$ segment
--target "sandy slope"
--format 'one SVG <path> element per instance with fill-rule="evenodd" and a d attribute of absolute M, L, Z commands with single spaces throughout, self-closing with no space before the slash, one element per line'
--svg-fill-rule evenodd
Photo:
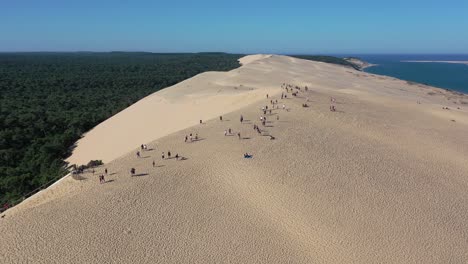
<path fill-rule="evenodd" d="M 242 58 L 240 62 L 245 66 L 228 72 L 205 72 L 173 86 L 155 93 L 143 99 L 102 123 L 90 131 L 79 141 L 71 157 L 66 160 L 73 164 L 85 164 L 94 158 L 108 162 L 126 153 L 139 145 L 191 126 L 198 124 L 200 120 L 206 120 L 214 118 L 222 114 L 239 109 L 259 100 L 268 93 L 278 92 L 278 84 L 277 79 L 269 80 L 255 78 L 262 75 L 273 76 L 273 70 L 263 67 L 253 67 L 249 65 L 272 55 L 253 55 Z"/>
<path fill-rule="evenodd" d="M 0 255 L 3 263 L 333 263 L 466 263 L 468 259 L 468 129 L 467 96 L 332 65 L 279 56 L 246 58 L 244 67 L 227 73 L 207 73 L 150 96 L 97 127 L 95 136 L 90 132 L 80 144 L 85 144 L 86 137 L 121 138 L 113 133 L 122 129 L 135 143 L 128 154 L 120 156 L 125 144 L 118 142 L 114 145 L 118 158 L 105 165 L 109 170 L 106 184 L 98 184 L 97 176 L 104 168 L 99 168 L 95 176 L 88 172 L 85 180 L 77 181 L 70 177 L 30 200 L 6 212 L 6 216 L 0 219 Z M 264 135 L 274 135 L 276 140 L 257 134 L 251 126 L 259 124 L 260 108 L 270 102 L 264 97 L 267 91 L 291 110 L 274 110 L 264 131 Z M 143 152 L 142 159 L 134 156 L 138 145 L 151 139 L 142 139 L 146 127 L 133 128 L 125 124 L 141 117 L 165 124 L 154 131 L 155 140 L 147 144 L 154 150 Z M 297 98 L 280 99 L 282 82 L 309 87 L 309 92 L 301 92 Z M 170 150 L 188 159 L 182 161 L 160 159 L 161 153 Z M 190 133 L 199 133 L 200 141 L 185 144 L 183 138 Z M 243 139 L 222 134 L 228 127 L 240 133 Z M 224 122 L 215 118 L 200 125 L 197 119 L 215 117 L 224 112 Z M 336 97 L 337 112 L 329 112 L 330 96 Z M 159 102 L 174 110 L 156 113 Z M 138 177 L 129 177 L 130 167 L 136 167 Z M 242 157 L 246 151 L 255 157 L 249 160 Z M 248 120 L 243 125 L 238 121 L 241 114 Z M 311 108 L 301 108 L 307 97 Z M 216 113 L 205 112 L 212 104 Z M 214 93 L 219 88 L 221 95 Z M 202 105 L 193 103 L 202 100 Z M 173 133 L 179 127 L 184 129 Z"/>

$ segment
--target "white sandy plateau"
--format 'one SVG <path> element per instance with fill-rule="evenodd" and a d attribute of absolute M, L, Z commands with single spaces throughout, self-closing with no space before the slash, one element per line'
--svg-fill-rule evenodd
<path fill-rule="evenodd" d="M 106 165 L 77 177 L 68 177 L 1 215 L 0 222 L 0 263 L 468 263 L 468 96 L 436 88 L 363 72 L 341 66 L 274 55 L 253 55 L 241 59 L 243 66 L 228 72 L 207 72 L 150 95 L 97 126 L 81 139 L 69 161 L 80 165 L 92 159 L 103 159 Z M 149 149 L 138 158 L 135 154 L 141 144 L 147 144 Z M 279 100 L 271 113 L 263 113 L 261 107 L 273 107 L 270 100 Z M 98 178 L 107 167 L 106 184 L 99 184 Z M 282 88 L 283 83 L 291 84 L 296 96 Z M 183 138 L 191 133 L 200 140 L 186 142 Z M 335 98 L 335 112 L 330 111 L 331 97 Z M 259 116 L 268 118 L 264 127 L 260 122 Z M 136 176 L 130 176 L 130 168 L 136 168 Z M 260 126 L 261 134 L 253 129 L 254 124 Z M 243 158 L 245 152 L 254 156 L 250 159 Z M 223 135 L 231 127 L 232 135 Z M 169 150 L 173 158 L 166 159 Z"/>

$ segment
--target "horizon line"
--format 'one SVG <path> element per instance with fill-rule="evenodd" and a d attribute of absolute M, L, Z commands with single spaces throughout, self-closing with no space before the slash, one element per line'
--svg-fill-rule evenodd
<path fill-rule="evenodd" d="M 311 52 L 297 53 L 299 52 L 288 53 L 280 52 L 282 53 L 260 52 L 250 52 L 246 53 L 238 52 L 212 51 L 190 51 L 168 52 L 141 51 L 112 50 L 106 51 L 89 51 L 85 50 L 69 51 L 0 51 L 0 55 L 2 53 L 64 53 L 139 53 L 162 54 L 193 54 L 214 53 L 218 53 L 238 55 L 248 55 L 263 54 L 284 55 L 288 56 L 289 55 L 468 55 L 468 53 L 443 53 L 439 52 L 429 53 L 404 53 L 384 52 L 380 53 L 352 52 L 317 52 L 315 53 Z"/>

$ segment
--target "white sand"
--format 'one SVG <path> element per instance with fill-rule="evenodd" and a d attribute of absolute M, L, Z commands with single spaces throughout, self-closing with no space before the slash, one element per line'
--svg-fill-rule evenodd
<path fill-rule="evenodd" d="M 98 126 L 83 139 L 71 160 L 105 159 L 109 183 L 99 185 L 97 177 L 105 168 L 98 168 L 96 175 L 85 174 L 86 180 L 78 181 L 70 177 L 26 202 L 6 212 L 0 220 L 0 254 L 2 263 L 323 263 L 465 263 L 468 258 L 468 118 L 468 97 L 439 89 L 357 71 L 339 66 L 280 56 L 259 56 L 244 58 L 244 66 L 227 73 L 206 73 L 151 95 Z M 274 110 L 265 128 L 259 124 L 260 107 L 268 104 L 267 92 L 291 111 Z M 309 92 L 300 92 L 298 97 L 280 100 L 282 82 L 310 87 Z M 169 151 L 187 158 L 183 161 L 161 160 L 160 153 Z M 142 142 L 147 142 L 152 151 L 142 152 L 143 158 L 136 158 L 134 153 Z M 184 144 L 184 135 L 197 132 L 202 140 Z M 252 128 L 254 122 L 276 139 L 258 135 Z M 228 128 L 241 133 L 243 139 L 222 134 Z M 337 112 L 329 112 L 330 96 L 336 97 Z M 129 169 L 133 167 L 143 176 L 130 177 Z M 253 159 L 243 159 L 244 152 L 254 154 Z M 238 121 L 241 114 L 248 120 L 243 125 Z M 307 99 L 310 108 L 300 107 Z M 202 117 L 206 124 L 197 124 Z M 224 121 L 217 120 L 221 113 Z M 153 159 L 158 167 L 152 168 Z"/>
<path fill-rule="evenodd" d="M 276 79 L 268 81 L 258 79 L 254 76 L 269 75 L 273 74 L 270 69 L 259 67 L 253 67 L 249 64 L 269 57 L 272 55 L 253 55 L 242 58 L 241 63 L 245 66 L 228 72 L 206 72 L 168 88 L 159 91 L 143 99 L 97 126 L 86 134 L 79 142 L 71 157 L 66 160 L 73 164 L 86 164 L 91 160 L 97 159 L 108 162 L 128 152 L 137 146 L 199 123 L 199 120 L 206 120 L 214 118 L 222 114 L 236 110 L 262 99 L 268 93 L 278 92 L 278 83 Z"/>

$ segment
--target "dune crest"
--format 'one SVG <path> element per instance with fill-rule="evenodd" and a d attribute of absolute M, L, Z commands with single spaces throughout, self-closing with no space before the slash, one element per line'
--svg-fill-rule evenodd
<path fill-rule="evenodd" d="M 0 253 L 2 263 L 350 263 L 465 263 L 468 258 L 468 162 L 468 143 L 466 133 L 468 126 L 467 96 L 435 88 L 362 72 L 340 66 L 275 55 L 247 57 L 242 67 L 225 73 L 207 72 L 148 96 L 90 131 L 80 142 L 71 160 L 105 159 L 105 165 L 80 175 L 80 180 L 69 177 L 3 214 L 0 220 Z M 135 151 L 141 143 L 147 143 L 150 149 L 136 156 Z M 196 140 L 183 140 L 190 133 L 197 136 Z M 105 175 L 105 183 L 99 184 L 98 175 Z M 263 125 L 260 121 L 260 115 L 268 120 Z M 287 92 L 282 83 L 290 84 Z"/>
<path fill-rule="evenodd" d="M 239 59 L 239 63 L 242 65 L 246 65 L 254 62 L 260 60 L 266 59 L 271 57 L 274 55 L 262 54 L 258 54 L 254 55 L 249 55 L 242 57 L 244 58 Z"/>
<path fill-rule="evenodd" d="M 94 158 L 108 162 L 124 154 L 140 145 L 185 128 L 198 124 L 200 120 L 208 120 L 229 112 L 240 109 L 261 99 L 268 93 L 273 94 L 279 92 L 279 83 L 274 81 L 266 82 L 256 81 L 254 76 L 266 74 L 272 74 L 272 70 L 263 68 L 247 67 L 248 64 L 271 57 L 270 55 L 255 55 L 245 57 L 240 60 L 244 66 L 228 72 L 205 72 L 175 85 L 161 90 L 140 100 L 136 103 L 95 127 L 87 133 L 77 142 L 77 146 L 72 155 L 66 160 L 71 164 L 85 164 Z"/>

